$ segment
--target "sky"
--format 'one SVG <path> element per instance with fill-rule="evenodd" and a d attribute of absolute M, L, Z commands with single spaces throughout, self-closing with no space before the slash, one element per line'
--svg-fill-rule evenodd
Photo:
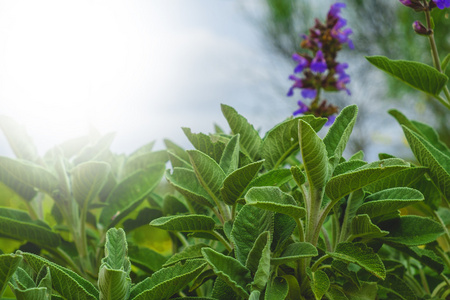
<path fill-rule="evenodd" d="M 20 0 L 16 1 L 0 1 L 0 114 L 11 117 L 24 126 L 37 145 L 40 154 L 65 140 L 86 134 L 91 124 L 102 133 L 117 132 L 116 138 L 111 150 L 118 153 L 129 153 L 154 139 L 162 147 L 162 139 L 168 138 L 185 147 L 189 144 L 180 127 L 190 127 L 193 132 L 212 132 L 214 122 L 226 128 L 226 122 L 220 111 L 220 102 L 230 105 L 243 114 L 257 127 L 268 129 L 291 114 L 294 106 L 281 94 L 265 87 L 274 63 L 268 52 L 261 48 L 261 35 L 243 12 L 239 1 L 211 0 L 182 1 L 178 0 L 95 1 L 91 0 L 65 1 L 48 1 Z M 9 156 L 13 155 L 2 134 L 0 140 L 0 155 Z M 286 80 L 286 89 L 290 86 Z"/>

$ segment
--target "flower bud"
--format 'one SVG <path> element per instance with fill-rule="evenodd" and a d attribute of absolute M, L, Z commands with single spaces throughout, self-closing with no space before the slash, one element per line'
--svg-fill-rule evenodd
<path fill-rule="evenodd" d="M 415 32 L 420 35 L 425 35 L 427 36 L 432 34 L 432 30 L 431 30 L 427 28 L 419 21 L 414 21 L 412 25 Z"/>
<path fill-rule="evenodd" d="M 417 0 L 399 0 L 402 4 L 413 9 L 418 12 L 426 10 L 426 8 L 422 3 L 421 1 Z"/>

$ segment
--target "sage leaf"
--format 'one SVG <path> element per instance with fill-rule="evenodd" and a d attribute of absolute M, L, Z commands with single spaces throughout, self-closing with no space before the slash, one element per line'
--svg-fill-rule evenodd
<path fill-rule="evenodd" d="M 76 166 L 71 172 L 72 174 L 72 189 L 73 195 L 75 199 L 81 208 L 86 209 L 91 202 L 97 197 L 107 180 L 110 169 L 109 164 L 102 162 L 86 162 Z"/>
<path fill-rule="evenodd" d="M 424 249 L 415 246 L 411 247 L 400 244 L 392 243 L 388 242 L 387 244 L 392 247 L 416 259 L 425 265 L 436 271 L 439 275 L 444 269 L 444 264 L 441 258 L 435 254 L 432 250 Z"/>
<path fill-rule="evenodd" d="M 262 165 L 263 161 L 257 161 L 259 162 L 252 163 L 245 166 L 236 170 L 227 176 L 223 182 L 223 186 L 220 191 L 224 202 L 229 205 L 234 205 L 236 201 L 242 197 L 251 181 L 255 178 Z"/>
<path fill-rule="evenodd" d="M 202 215 L 181 215 L 162 217 L 154 220 L 149 224 L 152 226 L 160 229 L 172 231 L 188 232 L 209 231 L 214 230 L 215 224 L 214 219 L 208 216 Z"/>
<path fill-rule="evenodd" d="M 297 225 L 296 221 L 291 217 L 287 215 L 279 213 L 274 213 L 273 222 L 273 232 L 272 239 L 273 239 L 271 247 L 272 252 L 275 252 L 282 248 L 289 239 L 294 231 Z"/>
<path fill-rule="evenodd" d="M 361 287 L 361 283 L 356 272 L 350 269 L 349 270 L 350 263 L 339 260 L 333 260 L 331 264 L 332 269 L 340 274 L 349 280 L 359 288 Z"/>
<path fill-rule="evenodd" d="M 270 247 L 270 231 L 266 231 L 261 233 L 255 241 L 253 246 L 249 253 L 249 254 L 245 263 L 245 266 L 250 270 L 252 275 L 256 273 L 258 269 L 259 264 L 263 254 L 264 249 L 265 249 L 268 242 Z"/>
<path fill-rule="evenodd" d="M 402 279 L 397 276 L 393 274 L 388 274 L 386 280 L 382 281 L 379 282 L 379 289 L 382 289 L 389 293 L 394 295 L 400 299 L 405 300 L 413 300 L 417 299 L 415 293 Z"/>
<path fill-rule="evenodd" d="M 17 158 L 27 160 L 27 161 L 38 162 L 39 156 L 37 149 L 33 141 L 26 131 L 24 127 L 8 116 L 2 115 L 0 118 L 0 128 L 3 132 L 10 146 L 14 153 Z"/>
<path fill-rule="evenodd" d="M 341 260 L 345 262 L 354 263 L 358 264 L 360 266 L 377 277 L 384 280 L 386 276 L 386 271 L 383 263 L 378 255 L 374 253 L 372 248 L 363 243 L 356 243 L 344 242 L 338 244 L 336 248 L 335 252 L 326 252 L 333 258 Z"/>
<path fill-rule="evenodd" d="M 262 232 L 267 231 L 273 231 L 273 213 L 250 205 L 244 205 L 239 212 L 234 222 L 231 233 L 231 237 L 235 247 L 236 258 L 243 264 L 246 262 L 248 255 L 252 248 L 255 241 Z"/>
<path fill-rule="evenodd" d="M 399 188 L 394 188 L 383 190 L 379 192 L 372 194 L 366 198 L 364 203 L 358 208 L 357 213 L 360 214 L 367 214 L 371 218 L 375 217 L 399 210 L 400 209 L 416 203 L 420 202 L 424 200 L 424 196 L 417 190 L 405 187 L 397 187 Z"/>
<path fill-rule="evenodd" d="M 190 128 L 182 128 L 184 133 L 192 144 L 197 150 L 206 154 L 210 157 L 217 163 L 219 163 L 225 148 L 225 143 L 216 136 L 209 136 L 202 133 L 195 134 L 191 132 Z"/>
<path fill-rule="evenodd" d="M 11 277 L 12 277 L 19 265 L 22 260 L 22 256 L 19 254 L 1 254 L 0 257 L 0 296 L 1 298 L 9 281 Z"/>
<path fill-rule="evenodd" d="M 250 189 L 247 193 L 245 197 L 247 205 L 255 206 L 259 208 L 264 209 L 271 211 L 288 215 L 296 219 L 302 218 L 306 215 L 306 210 L 298 205 L 292 196 L 288 194 L 283 192 L 277 187 L 255 187 Z"/>
<path fill-rule="evenodd" d="M 415 168 L 410 168 L 399 171 L 390 176 L 384 178 L 364 187 L 364 190 L 369 192 L 374 193 L 387 189 L 398 187 L 414 187 L 416 183 L 421 180 L 421 179 L 428 169 L 429 168 L 423 167 L 413 167 Z M 421 191 L 423 190 L 419 189 Z"/>
<path fill-rule="evenodd" d="M 354 238 L 361 238 L 365 240 L 383 237 L 389 233 L 388 231 L 382 230 L 377 226 L 373 224 L 370 218 L 367 214 L 363 214 L 355 216 L 352 220 L 351 227 L 351 236 L 354 240 Z"/>
<path fill-rule="evenodd" d="M 239 295 L 244 298 L 248 298 L 249 296 L 246 286 L 251 283 L 251 278 L 250 271 L 243 265 L 237 260 L 231 257 L 221 254 L 210 248 L 203 248 L 202 251 L 204 257 L 209 264 L 217 275 L 224 281 Z"/>
<path fill-rule="evenodd" d="M 161 150 L 159 151 L 143 153 L 138 155 L 131 156 L 125 163 L 123 167 L 122 174 L 123 172 L 123 177 L 127 177 L 132 174 L 140 170 L 143 170 L 152 166 L 156 164 L 165 164 L 168 160 L 168 155 L 166 150 Z"/>
<path fill-rule="evenodd" d="M 149 248 L 145 247 L 130 246 L 128 251 L 130 260 L 133 265 L 150 274 L 160 269 L 164 265 L 167 260 L 167 258 L 161 254 Z"/>
<path fill-rule="evenodd" d="M 410 215 L 396 218 L 376 224 L 383 230 L 389 231 L 389 234 L 381 238 L 381 240 L 402 244 L 408 246 L 416 246 L 426 244 L 434 241 L 445 232 L 440 224 L 433 220 L 428 218 Z"/>
<path fill-rule="evenodd" d="M 285 299 L 288 294 L 289 288 L 287 281 L 282 277 L 276 277 L 271 280 L 268 283 L 265 291 L 265 295 L 264 300 L 272 300 Z"/>
<path fill-rule="evenodd" d="M 270 263 L 271 253 L 270 249 L 271 241 L 270 233 L 271 232 L 267 231 L 262 233 L 255 242 L 254 246 L 250 252 L 246 263 L 246 267 L 254 274 L 253 278 L 254 278 L 252 285 L 253 290 L 263 291 L 269 279 L 270 271 Z"/>
<path fill-rule="evenodd" d="M 225 173 L 227 175 L 228 175 L 237 169 L 239 165 L 239 154 L 240 150 L 239 145 L 239 134 L 237 134 L 232 137 L 225 147 L 219 164 L 222 169 Z"/>
<path fill-rule="evenodd" d="M 365 57 L 373 65 L 400 80 L 414 88 L 424 92 L 433 96 L 438 96 L 448 80 L 448 77 L 438 71 L 434 68 L 422 63 L 402 60 L 391 60 L 382 56 Z"/>
<path fill-rule="evenodd" d="M 177 253 L 176 253 L 172 256 L 164 263 L 164 267 L 166 267 L 174 264 L 181 261 L 198 258 L 202 258 L 203 256 L 201 252 L 201 249 L 209 246 L 203 243 L 199 243 L 199 244 L 192 245 L 185 248 L 181 251 Z"/>
<path fill-rule="evenodd" d="M 260 155 L 259 150 L 262 140 L 258 133 L 254 128 L 253 125 L 249 124 L 246 118 L 239 114 L 237 112 L 234 108 L 223 104 L 221 104 L 221 110 L 229 125 L 231 130 L 234 135 L 239 134 L 240 138 L 239 142 L 242 151 L 254 161 L 260 159 Z"/>
<path fill-rule="evenodd" d="M 247 188 L 255 187 L 260 186 L 277 186 L 279 187 L 283 185 L 292 179 L 292 175 L 289 169 L 275 169 L 277 170 L 272 170 L 259 176 L 251 181 Z"/>
<path fill-rule="evenodd" d="M 323 141 L 325 145 L 328 157 L 330 159 L 331 167 L 334 169 L 339 162 L 345 149 L 347 143 L 354 126 L 356 120 L 358 109 L 356 105 L 352 105 L 344 108 L 337 117 L 335 121 L 329 130 Z"/>
<path fill-rule="evenodd" d="M 184 264 L 178 263 L 170 267 L 164 268 L 156 272 L 150 277 L 140 282 L 132 288 L 129 299 L 132 300 L 158 299 L 163 300 L 168 299 L 173 295 L 181 290 L 191 281 L 200 274 L 206 265 L 205 261 L 193 260 L 192 261 L 188 261 Z"/>
<path fill-rule="evenodd" d="M 316 300 L 321 300 L 324 295 L 328 290 L 330 286 L 330 281 L 328 277 L 324 271 L 320 270 L 313 272 L 308 267 L 307 272 L 309 279 L 310 277 L 311 283 L 311 287 L 314 294 Z"/>

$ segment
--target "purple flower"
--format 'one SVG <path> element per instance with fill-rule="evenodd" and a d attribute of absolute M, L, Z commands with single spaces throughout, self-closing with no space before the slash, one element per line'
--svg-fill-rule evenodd
<path fill-rule="evenodd" d="M 304 57 L 299 55 L 300 54 L 295 53 L 294 55 L 293 53 L 292 59 L 296 61 L 298 64 L 294 70 L 294 73 L 298 73 L 302 72 L 304 68 L 308 67 L 309 63 L 309 61 L 305 58 Z"/>
<path fill-rule="evenodd" d="M 303 114 L 308 111 L 309 107 L 304 103 L 300 100 L 296 103 L 299 105 L 299 109 L 293 112 L 293 114 L 294 116 L 299 114 Z"/>
<path fill-rule="evenodd" d="M 416 33 L 420 35 L 429 35 L 433 32 L 427 28 L 419 21 L 414 21 L 413 24 L 413 28 Z"/>
<path fill-rule="evenodd" d="M 339 15 L 341 11 L 341 8 L 345 8 L 347 4 L 338 2 L 334 4 L 330 7 L 330 9 L 328 15 L 331 17 L 338 17 L 339 19 Z"/>
<path fill-rule="evenodd" d="M 433 0 L 433 1 L 439 9 L 449 8 L 450 6 L 450 0 Z"/>
<path fill-rule="evenodd" d="M 317 51 L 315 58 L 312 60 L 311 65 L 310 67 L 311 71 L 321 73 L 325 72 L 327 69 L 327 65 L 323 55 L 323 53 L 320 49 L 319 51 Z"/>
<path fill-rule="evenodd" d="M 315 89 L 310 88 L 306 88 L 304 89 L 303 89 L 301 93 L 304 98 L 314 99 L 317 95 L 317 90 Z"/>
<path fill-rule="evenodd" d="M 293 94 L 293 89 L 296 88 L 301 88 L 303 87 L 303 83 L 302 80 L 294 75 L 290 75 L 289 78 L 289 79 L 294 81 L 296 82 L 292 85 L 287 94 L 287 96 L 292 96 Z"/>

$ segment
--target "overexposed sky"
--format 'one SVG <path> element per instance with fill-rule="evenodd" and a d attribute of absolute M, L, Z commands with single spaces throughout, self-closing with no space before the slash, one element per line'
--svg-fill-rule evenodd
<path fill-rule="evenodd" d="M 280 95 L 263 92 L 273 63 L 261 47 L 259 31 L 245 18 L 238 1 L 210 0 L 169 0 L 104 1 L 19 0 L 15 1 L 0 1 L 0 114 L 10 116 L 24 126 L 36 143 L 41 154 L 53 146 L 67 139 L 85 134 L 90 123 L 102 133 L 118 132 L 112 149 L 116 152 L 130 152 L 152 140 L 158 140 L 160 145 L 164 137 L 183 145 L 189 145 L 180 127 L 191 127 L 194 132 L 211 131 L 215 121 L 224 127 L 226 123 L 220 113 L 220 103 L 231 105 L 244 114 L 259 127 L 258 121 L 264 123 L 259 117 L 262 111 L 271 111 L 270 107 L 260 107 L 267 104 L 276 106 L 277 116 L 271 115 L 273 125 L 288 116 L 295 105 Z M 0 136 L 0 155 L 12 155 L 3 136 Z"/>

